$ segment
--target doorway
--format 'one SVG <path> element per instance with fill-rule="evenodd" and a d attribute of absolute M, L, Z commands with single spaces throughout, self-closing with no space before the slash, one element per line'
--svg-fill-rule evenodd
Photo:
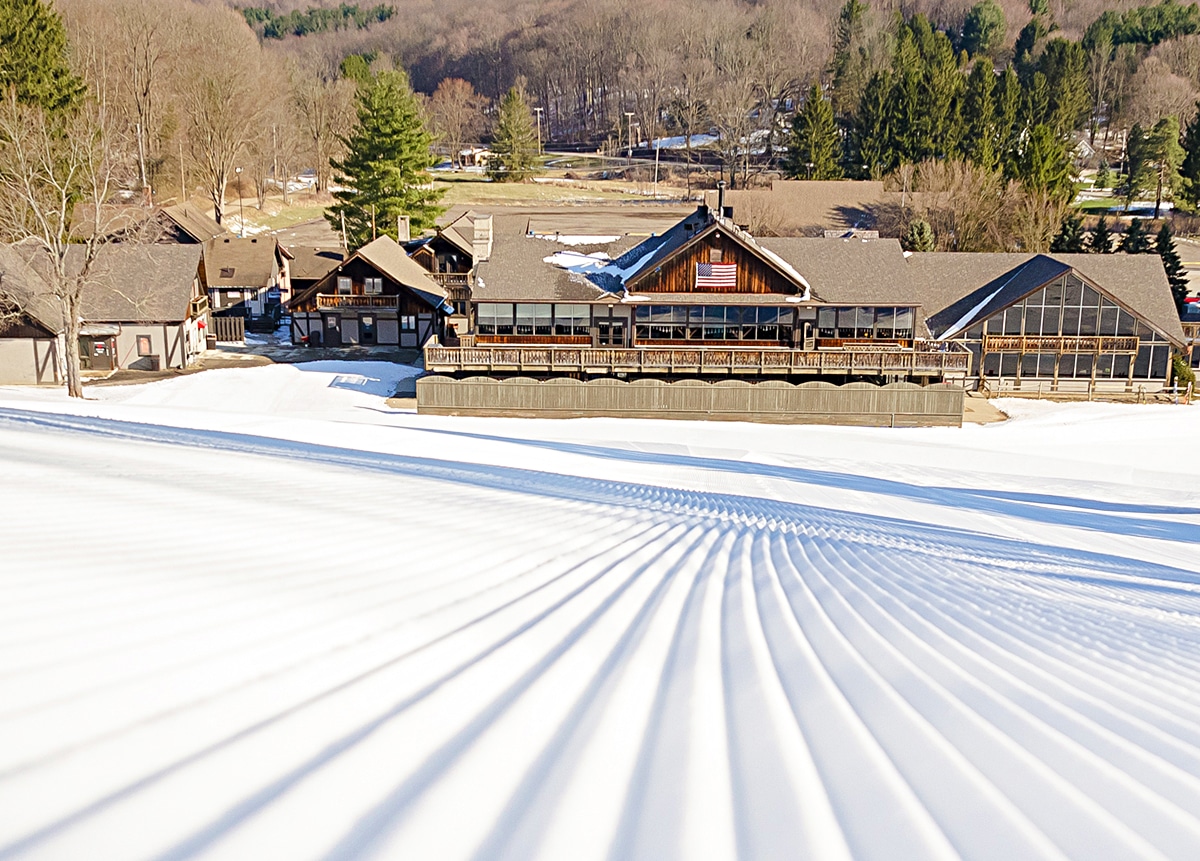
<path fill-rule="evenodd" d="M 342 343 L 340 324 L 341 320 L 340 314 L 325 314 L 323 317 L 323 330 L 322 345 L 332 347 L 340 347 Z"/>
<path fill-rule="evenodd" d="M 374 315 L 363 314 L 359 316 L 358 323 L 359 344 L 365 346 L 373 346 L 377 344 L 376 320 Z"/>

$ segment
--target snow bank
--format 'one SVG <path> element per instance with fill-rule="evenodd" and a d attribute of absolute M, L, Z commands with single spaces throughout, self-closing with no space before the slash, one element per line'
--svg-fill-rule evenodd
<path fill-rule="evenodd" d="M 44 391 L 0 389 L 0 538 L 0 857 L 9 858 L 1104 858 L 1194 857 L 1200 844 L 1200 465 L 1163 456 L 1200 427 L 1197 408 L 1002 402 L 1014 420 L 995 426 L 906 431 L 595 419 L 574 421 L 433 418 L 387 411 L 382 399 L 411 368 L 357 362 L 215 371 L 148 385 L 91 389 L 101 399 L 78 403 Z"/>

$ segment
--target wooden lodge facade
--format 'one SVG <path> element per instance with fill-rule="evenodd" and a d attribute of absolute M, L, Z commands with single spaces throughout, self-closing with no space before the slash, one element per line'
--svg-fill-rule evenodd
<path fill-rule="evenodd" d="M 723 379 L 932 384 L 947 381 L 968 389 L 1060 391 L 1082 388 L 1155 391 L 1168 384 L 1171 353 L 1185 344 L 1160 262 L 1153 255 L 908 254 L 892 239 L 754 238 L 734 223 L 730 211 L 702 206 L 662 234 L 645 238 L 546 237 L 529 234 L 518 219 L 499 219 L 490 259 L 475 264 L 457 338 L 425 345 L 426 371 L 460 379 L 473 376 L 594 379 L 718 380 Z"/>
<path fill-rule="evenodd" d="M 452 309 L 447 302 L 445 290 L 390 237 L 384 235 L 358 250 L 305 290 L 297 291 L 289 305 L 293 342 L 326 347 L 420 347 L 431 339 L 444 335 L 446 318 Z"/>

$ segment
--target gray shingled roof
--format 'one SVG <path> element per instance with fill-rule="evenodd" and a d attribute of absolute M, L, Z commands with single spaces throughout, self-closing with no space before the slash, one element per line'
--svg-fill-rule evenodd
<path fill-rule="evenodd" d="M 922 294 L 911 281 L 903 250 L 896 239 L 763 238 L 757 241 L 760 245 L 782 257 L 810 283 L 814 298 L 827 303 L 921 304 Z"/>
<path fill-rule="evenodd" d="M 345 251 L 340 247 L 317 247 L 296 245 L 287 247 L 288 254 L 293 258 L 289 264 L 289 273 L 293 279 L 316 280 L 322 278 L 337 267 L 345 259 Z"/>
<path fill-rule="evenodd" d="M 912 254 L 908 260 L 913 280 L 924 295 L 925 314 L 935 335 L 947 334 L 949 327 L 964 328 L 956 325 L 970 311 L 970 323 L 987 316 L 1072 269 L 1130 310 L 1142 317 L 1166 336 L 1182 344 L 1184 337 L 1160 258 L 1156 255 L 1030 254 L 958 253 L 932 252 Z"/>
<path fill-rule="evenodd" d="M 0 292 L 12 299 L 24 314 L 50 331 L 57 332 L 61 329 L 61 313 L 57 302 L 50 293 L 48 286 L 26 261 L 27 251 L 24 255 L 13 246 L 0 244 Z"/>
<path fill-rule="evenodd" d="M 177 225 L 181 230 L 193 238 L 196 242 L 203 243 L 218 237 L 232 235 L 228 230 L 206 214 L 191 204 L 178 204 L 161 208 L 162 214 Z"/>
<path fill-rule="evenodd" d="M 436 307 L 447 298 L 443 287 L 431 279 L 426 270 L 408 256 L 403 247 L 389 236 L 383 235 L 359 249 L 354 255 L 363 259 L 395 281 L 420 293 L 428 294 L 426 298 Z"/>
<path fill-rule="evenodd" d="M 204 243 L 204 254 L 206 281 L 209 287 L 266 287 L 277 270 L 276 241 L 273 237 L 251 237 L 243 238 L 227 236 L 212 239 Z"/>
<path fill-rule="evenodd" d="M 193 245 L 140 245 L 112 244 L 102 249 L 94 265 L 92 280 L 84 287 L 81 314 L 86 322 L 178 322 L 187 318 L 201 256 L 200 247 Z M 32 302 L 28 306 L 39 321 L 54 331 L 62 329 L 62 315 L 48 282 L 41 274 L 47 267 L 36 248 L 9 246 L 0 251 L 0 266 L 13 267 L 13 258 L 22 259 L 28 264 L 19 274 Z M 68 251 L 68 266 L 76 270 L 82 263 L 82 248 L 74 247 Z"/>
<path fill-rule="evenodd" d="M 496 216 L 494 222 L 495 237 L 491 259 L 477 264 L 472 297 L 474 301 L 589 302 L 615 298 L 586 276 L 567 271 L 544 260 L 558 252 L 569 251 L 585 255 L 601 252 L 617 258 L 639 243 L 636 237 L 624 237 L 608 244 L 566 246 L 552 240 L 529 236 L 525 232 L 528 219 L 523 216 Z"/>

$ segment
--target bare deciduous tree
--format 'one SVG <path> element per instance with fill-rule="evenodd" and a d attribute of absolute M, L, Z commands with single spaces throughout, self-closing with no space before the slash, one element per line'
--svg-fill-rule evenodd
<path fill-rule="evenodd" d="M 330 161 L 342 154 L 341 137 L 349 131 L 353 117 L 354 84 L 339 77 L 336 62 L 330 57 L 311 52 L 300 59 L 292 73 L 291 97 L 295 109 L 294 120 L 306 141 L 305 154 L 315 174 L 317 193 L 324 193 L 328 188 L 331 174 Z"/>
<path fill-rule="evenodd" d="M 191 12 L 189 26 L 193 38 L 204 41 L 205 50 L 191 56 L 181 76 L 179 98 L 186 121 L 186 137 L 193 164 L 198 169 L 203 186 L 214 207 L 214 218 L 221 224 L 225 215 L 226 189 L 250 143 L 261 132 L 264 113 L 272 94 L 263 91 L 261 51 L 256 39 L 236 11 L 197 6 Z"/>
<path fill-rule="evenodd" d="M 484 107 L 486 102 L 467 81 L 457 78 L 446 78 L 438 86 L 427 104 L 427 112 L 435 132 L 448 147 L 450 157 L 455 165 L 460 164 L 461 153 L 467 143 L 477 141 L 484 127 Z"/>
<path fill-rule="evenodd" d="M 73 397 L 82 397 L 79 346 L 82 300 L 85 289 L 99 278 L 99 259 L 112 237 L 112 208 L 107 205 L 122 179 L 133 179 L 122 155 L 129 152 L 128 142 L 117 135 L 117 125 L 103 103 L 91 98 L 74 114 L 52 117 L 39 109 L 22 105 L 11 95 L 0 104 L 0 178 L 0 234 L 9 241 L 19 243 L 34 270 L 44 279 L 60 308 L 64 326 L 67 392 Z"/>

